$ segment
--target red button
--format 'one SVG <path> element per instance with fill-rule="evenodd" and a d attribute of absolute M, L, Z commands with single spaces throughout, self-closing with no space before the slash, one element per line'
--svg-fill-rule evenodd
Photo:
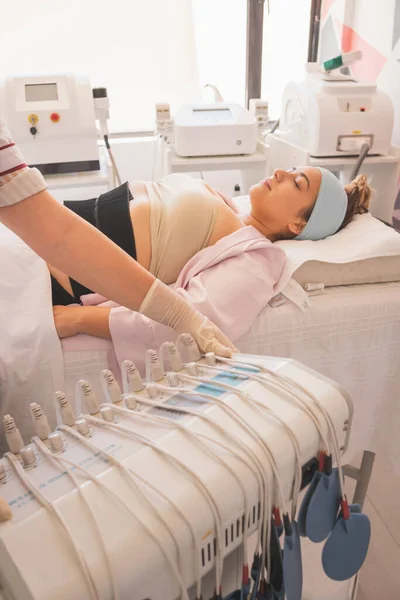
<path fill-rule="evenodd" d="M 50 116 L 51 121 L 55 123 L 58 123 L 60 120 L 60 115 L 57 113 L 52 113 Z"/>

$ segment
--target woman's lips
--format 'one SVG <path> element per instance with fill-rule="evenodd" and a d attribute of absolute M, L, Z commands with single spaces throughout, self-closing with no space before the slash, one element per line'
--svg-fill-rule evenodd
<path fill-rule="evenodd" d="M 266 187 L 270 190 L 271 190 L 271 186 L 268 179 L 265 179 L 263 182 Z"/>

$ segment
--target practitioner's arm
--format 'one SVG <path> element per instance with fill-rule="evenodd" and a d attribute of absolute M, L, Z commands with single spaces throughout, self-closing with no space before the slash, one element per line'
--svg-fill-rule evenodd
<path fill-rule="evenodd" d="M 57 202 L 46 189 L 46 183 L 38 170 L 27 168 L 21 153 L 12 141 L 11 136 L 0 119 L 0 221 L 12 230 L 46 261 L 96 292 L 132 310 L 141 312 L 150 318 L 175 329 L 180 333 L 190 333 L 204 352 L 211 351 L 228 356 L 232 353 L 227 347 L 234 348 L 220 331 L 186 301 L 158 280 L 96 229 Z"/>

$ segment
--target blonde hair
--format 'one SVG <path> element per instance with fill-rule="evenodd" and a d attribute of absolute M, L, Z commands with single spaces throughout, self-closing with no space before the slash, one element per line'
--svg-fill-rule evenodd
<path fill-rule="evenodd" d="M 348 207 L 342 224 L 339 230 L 343 229 L 347 225 L 351 222 L 355 215 L 369 213 L 369 206 L 373 190 L 366 175 L 359 175 L 345 187 L 348 199 Z"/>

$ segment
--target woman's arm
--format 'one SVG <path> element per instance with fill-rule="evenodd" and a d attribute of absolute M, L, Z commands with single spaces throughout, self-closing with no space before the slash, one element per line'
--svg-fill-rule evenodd
<path fill-rule="evenodd" d="M 109 325 L 109 317 L 111 308 L 96 306 L 74 306 L 53 306 L 53 312 L 54 320 L 58 335 L 60 339 L 73 336 L 79 334 L 85 334 L 106 339 L 111 339 L 111 335 Z"/>

